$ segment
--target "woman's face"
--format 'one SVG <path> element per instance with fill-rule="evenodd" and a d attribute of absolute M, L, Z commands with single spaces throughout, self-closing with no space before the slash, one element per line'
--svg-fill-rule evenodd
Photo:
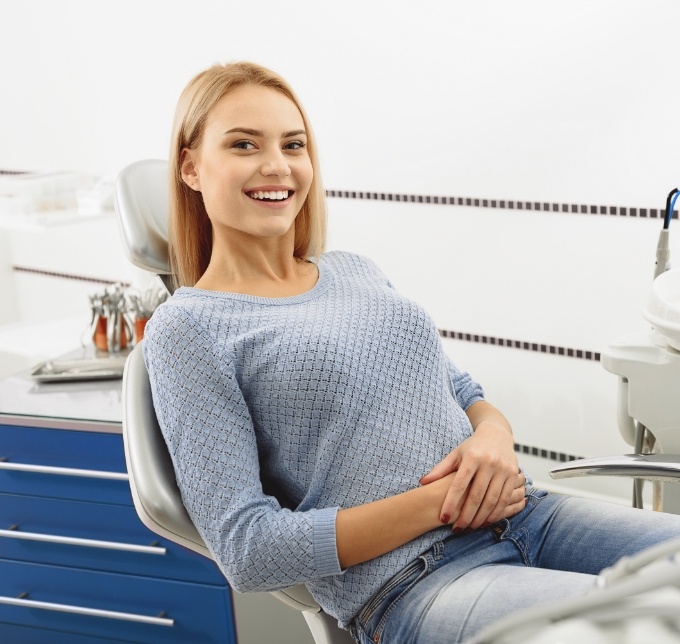
<path fill-rule="evenodd" d="M 293 224 L 307 196 L 313 177 L 312 165 L 306 148 L 307 140 L 303 119 L 296 105 L 284 95 L 270 88 L 247 85 L 228 93 L 209 112 L 202 138 L 197 149 L 186 151 L 182 163 L 182 175 L 186 183 L 195 190 L 200 191 L 217 240 L 227 237 L 244 236 L 271 238 L 293 233 Z"/>

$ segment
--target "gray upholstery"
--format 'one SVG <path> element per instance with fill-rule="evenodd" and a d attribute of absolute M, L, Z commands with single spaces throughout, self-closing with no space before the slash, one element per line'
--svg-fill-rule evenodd
<path fill-rule="evenodd" d="M 138 344 L 130 354 L 126 362 L 123 380 L 123 435 L 126 461 L 135 509 L 144 525 L 157 534 L 210 558 L 210 553 L 191 521 L 183 505 L 176 483 L 172 462 L 154 412 L 148 375 L 142 356 L 142 345 Z M 125 168 L 116 179 L 116 206 L 129 259 L 134 265 L 168 278 L 169 273 L 167 234 L 167 162 L 150 160 L 137 162 Z M 337 626 L 337 621 L 323 612 L 304 585 L 270 593 L 290 607 L 302 611 L 316 644 L 352 644 L 351 635 Z"/>
<path fill-rule="evenodd" d="M 150 384 L 142 354 L 142 344 L 137 344 L 126 361 L 123 379 L 123 430 L 125 457 L 133 500 L 138 515 L 144 525 L 154 532 L 207 557 L 212 557 L 185 510 L 176 484 L 172 462 L 155 415 L 151 400 Z"/>

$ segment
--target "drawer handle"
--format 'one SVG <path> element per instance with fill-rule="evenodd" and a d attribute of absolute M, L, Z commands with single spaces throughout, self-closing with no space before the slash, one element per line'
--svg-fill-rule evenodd
<path fill-rule="evenodd" d="M 83 615 L 137 622 L 166 626 L 174 626 L 174 619 L 163 617 L 146 616 L 132 613 L 128 613 L 61 604 L 24 599 L 28 595 L 24 594 L 17 598 L 13 597 L 0 596 L 0 604 L 10 605 Z"/>
<path fill-rule="evenodd" d="M 54 543 L 107 549 L 149 554 L 163 555 L 167 554 L 166 548 L 158 546 L 148 546 L 108 541 L 69 537 L 39 533 L 21 532 L 15 526 L 11 530 L 0 530 L 0 538 L 13 538 Z"/>
<path fill-rule="evenodd" d="M 36 473 L 86 477 L 113 480 L 120 480 L 129 481 L 128 473 L 123 473 L 104 471 L 57 467 L 8 462 L 0 460 L 0 470 L 7 470 Z"/>

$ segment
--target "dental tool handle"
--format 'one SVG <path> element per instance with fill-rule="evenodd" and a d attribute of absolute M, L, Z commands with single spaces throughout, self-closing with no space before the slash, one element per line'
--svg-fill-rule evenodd
<path fill-rule="evenodd" d="M 664 272 L 670 267 L 669 264 L 670 253 L 669 246 L 669 233 L 668 229 L 662 229 L 658 241 L 656 255 L 656 263 L 654 277 L 655 278 Z"/>

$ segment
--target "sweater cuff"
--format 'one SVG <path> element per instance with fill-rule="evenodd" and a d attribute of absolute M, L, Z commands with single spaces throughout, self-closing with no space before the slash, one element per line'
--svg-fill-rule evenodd
<path fill-rule="evenodd" d="M 336 537 L 336 518 L 339 507 L 316 510 L 314 513 L 313 532 L 314 551 L 316 567 L 319 576 L 324 576 L 337 575 L 344 572 L 340 566 L 337 550 Z"/>
<path fill-rule="evenodd" d="M 485 400 L 483 394 L 478 394 L 473 396 L 464 402 L 461 406 L 463 411 L 467 411 L 474 403 Z"/>

